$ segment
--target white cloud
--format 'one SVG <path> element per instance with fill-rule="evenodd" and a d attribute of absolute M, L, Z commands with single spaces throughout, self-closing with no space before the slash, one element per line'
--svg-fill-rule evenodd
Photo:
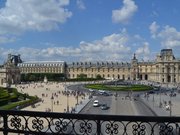
<path fill-rule="evenodd" d="M 144 46 L 139 47 L 136 51 L 136 53 L 139 58 L 143 58 L 143 60 L 148 61 L 146 60 L 150 60 L 150 54 L 149 43 L 148 42 L 144 42 L 143 45 Z"/>
<path fill-rule="evenodd" d="M 129 38 L 128 34 L 124 31 L 120 32 L 122 33 L 114 34 L 116 33 L 103 37 L 102 39 L 89 42 L 82 41 L 80 42 L 78 47 L 74 48 L 75 47 L 53 47 L 37 49 L 38 48 L 33 48 L 23 47 L 18 50 L 11 50 L 11 52 L 17 54 L 21 54 L 22 58 L 27 61 L 32 60 L 65 60 L 65 61 L 69 60 L 74 61 L 74 60 L 83 61 L 89 60 L 96 61 L 115 61 L 130 60 L 129 54 L 131 53 L 131 48 L 128 44 L 129 40 Z M 31 52 L 31 55 L 29 55 L 29 52 Z M 8 49 L 7 52 L 9 53 Z"/>
<path fill-rule="evenodd" d="M 93 59 L 98 60 L 113 60 L 115 61 L 124 59 L 128 59 L 129 56 L 128 55 L 130 52 L 131 48 L 127 45 L 128 41 L 128 37 L 125 33 L 121 33 L 119 34 L 112 34 L 101 39 L 93 42 L 84 42 L 84 41 L 80 43 L 80 49 L 82 50 L 83 56 L 85 56 L 86 59 L 90 57 Z"/>
<path fill-rule="evenodd" d="M 163 48 L 175 48 L 180 47 L 180 30 L 179 32 L 176 28 L 166 25 L 165 27 L 161 27 L 161 28 L 162 29 L 158 30 L 160 27 L 160 26 L 155 23 L 157 22 L 153 22 L 150 26 L 149 28 L 153 38 L 155 38 L 160 41 Z"/>
<path fill-rule="evenodd" d="M 175 29 L 177 28 L 171 27 L 167 25 L 167 26 L 164 27 L 160 32 L 159 34 L 158 32 L 158 38 L 162 39 L 161 40 L 162 47 L 163 46 L 167 48 L 171 48 L 180 47 L 180 32 Z"/>
<path fill-rule="evenodd" d="M 55 0 L 57 1 L 59 6 L 65 6 L 69 5 L 69 1 L 71 0 Z"/>
<path fill-rule="evenodd" d="M 119 33 L 114 33 L 101 38 L 102 39 L 92 41 L 92 42 L 81 41 L 77 47 L 55 47 L 58 46 L 50 43 L 51 47 L 37 49 L 39 48 L 33 48 L 23 47 L 17 50 L 9 50 L 1 48 L 0 51 L 3 50 L 2 52 L 7 52 L 4 54 L 0 54 L 3 58 L 6 58 L 8 53 L 19 54 L 21 54 L 23 60 L 27 61 L 34 60 L 54 60 L 75 61 L 130 61 L 132 57 L 131 56 L 132 53 L 134 53 L 134 48 L 139 48 L 136 51 L 137 55 L 140 60 L 143 56 L 147 60 L 150 52 L 149 48 L 149 44 L 142 39 L 139 35 L 129 35 L 125 29 L 124 29 Z M 134 47 L 132 43 L 136 43 L 137 45 L 138 46 Z M 29 52 L 31 52 L 31 55 L 29 55 Z"/>
<path fill-rule="evenodd" d="M 0 9 L 0 34 L 20 34 L 25 31 L 31 30 L 40 31 L 47 31 L 58 28 L 58 25 L 62 23 L 66 22 L 66 20 L 72 16 L 72 13 L 65 8 L 65 6 L 69 5 L 69 0 L 45 0 L 47 1 L 41 0 L 7 0 L 5 6 L 5 7 Z"/>
<path fill-rule="evenodd" d="M 159 28 L 159 24 L 158 26 L 157 23 L 154 21 L 149 27 L 150 31 L 152 35 L 152 38 L 156 38 L 156 35 Z"/>
<path fill-rule="evenodd" d="M 138 7 L 133 0 L 123 0 L 123 7 L 121 9 L 115 10 L 112 11 L 112 18 L 113 22 L 117 23 L 121 23 L 125 24 L 129 22 L 129 21 L 136 11 L 137 11 Z"/>
<path fill-rule="evenodd" d="M 85 5 L 83 1 L 84 0 L 77 0 L 76 3 L 78 7 L 78 8 L 83 10 L 86 9 Z"/>

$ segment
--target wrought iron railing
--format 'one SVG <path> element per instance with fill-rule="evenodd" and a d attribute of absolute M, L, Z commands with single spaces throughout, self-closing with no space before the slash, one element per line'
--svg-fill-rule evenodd
<path fill-rule="evenodd" d="M 127 116 L 105 115 L 101 115 L 79 114 L 57 113 L 42 112 L 22 111 L 10 111 L 0 110 L 0 134 L 8 135 L 8 133 L 33 134 L 43 135 L 48 134 L 63 134 L 72 135 L 76 134 L 81 135 L 106 135 L 104 134 L 111 135 L 176 135 L 180 134 L 180 127 L 179 129 L 180 121 L 180 117 L 161 117 L 139 116 Z"/>

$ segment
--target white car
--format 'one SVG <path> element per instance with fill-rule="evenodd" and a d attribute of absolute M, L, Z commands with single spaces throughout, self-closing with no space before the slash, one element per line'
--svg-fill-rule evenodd
<path fill-rule="evenodd" d="M 94 90 L 93 89 L 89 89 L 90 92 L 94 92 Z"/>
<path fill-rule="evenodd" d="M 98 107 L 99 105 L 99 101 L 97 100 L 96 99 L 93 103 L 94 108 L 95 107 Z"/>
<path fill-rule="evenodd" d="M 99 90 L 99 94 L 102 95 L 106 92 L 102 90 Z"/>

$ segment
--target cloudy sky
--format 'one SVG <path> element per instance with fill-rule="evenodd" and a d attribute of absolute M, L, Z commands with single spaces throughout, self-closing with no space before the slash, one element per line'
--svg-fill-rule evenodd
<path fill-rule="evenodd" d="M 21 54 L 22 61 L 47 60 L 61 60 L 69 62 L 74 61 L 129 61 L 135 52 L 139 60 L 153 60 L 156 54 L 160 52 L 161 49 L 168 48 L 172 48 L 177 58 L 180 58 L 180 1 L 178 0 L 0 0 L 0 63 L 3 63 L 6 59 L 8 53 L 15 54 Z"/>

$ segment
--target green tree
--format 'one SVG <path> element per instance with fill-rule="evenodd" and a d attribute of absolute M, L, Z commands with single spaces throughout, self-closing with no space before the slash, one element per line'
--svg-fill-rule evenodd
<path fill-rule="evenodd" d="M 43 81 L 44 80 L 44 76 L 46 76 L 49 81 L 64 81 L 65 75 L 61 73 L 29 73 L 27 74 L 21 74 L 21 81 L 25 82 L 28 81 Z"/>
<path fill-rule="evenodd" d="M 29 80 L 32 81 L 36 81 L 36 76 L 32 74 L 29 76 Z"/>
<path fill-rule="evenodd" d="M 88 78 L 87 77 L 87 75 L 85 74 L 81 74 L 77 75 L 77 78 L 82 79 Z"/>
<path fill-rule="evenodd" d="M 96 74 L 96 79 L 101 80 L 99 79 L 103 79 L 99 73 L 97 76 Z"/>

